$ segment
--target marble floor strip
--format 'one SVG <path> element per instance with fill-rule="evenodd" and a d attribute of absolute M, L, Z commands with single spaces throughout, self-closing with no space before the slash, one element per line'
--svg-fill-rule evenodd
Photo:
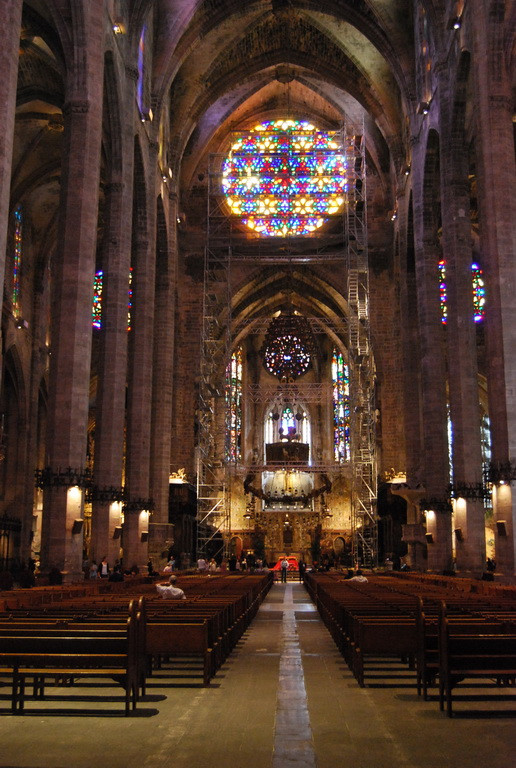
<path fill-rule="evenodd" d="M 274 745 L 272 768 L 284 768 L 290 766 L 297 768 L 316 768 L 316 760 L 309 717 L 299 639 L 291 584 L 285 584 L 284 589 L 282 632 L 282 648 L 279 665 L 279 680 L 276 709 Z"/>

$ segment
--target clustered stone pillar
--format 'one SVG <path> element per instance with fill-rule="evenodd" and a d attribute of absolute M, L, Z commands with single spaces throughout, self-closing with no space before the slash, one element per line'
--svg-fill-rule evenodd
<path fill-rule="evenodd" d="M 505 33 L 504 4 L 479 0 L 471 17 L 473 37 L 473 71 L 478 99 L 476 122 L 478 129 L 477 151 L 481 249 L 484 257 L 487 302 L 485 326 L 489 376 L 488 390 L 492 443 L 492 457 L 495 465 L 512 465 L 503 484 L 498 485 L 493 499 L 496 520 L 504 523 L 496 527 L 496 558 L 499 569 L 509 574 L 515 572 L 516 496 L 510 484 L 516 463 L 516 303 L 514 299 L 516 291 L 515 231 L 516 211 L 516 175 L 513 124 L 513 102 L 511 92 L 511 79 L 507 64 L 510 60 Z"/>
<path fill-rule="evenodd" d="M 162 552 L 167 551 L 173 543 L 173 527 L 169 522 L 169 478 L 171 467 L 171 440 L 174 385 L 174 334 L 177 282 L 177 228 L 178 204 L 176 187 L 169 179 L 168 184 L 168 197 L 162 201 L 168 208 L 167 212 L 160 206 L 158 212 L 156 250 L 157 274 L 155 304 L 154 347 L 154 364 L 152 441 L 151 492 L 155 507 L 150 532 L 149 550 L 154 558 L 160 557 Z"/>
<path fill-rule="evenodd" d="M 106 186 L 106 230 L 103 253 L 102 326 L 100 333 L 99 373 L 96 410 L 94 484 L 98 491 L 92 505 L 91 557 L 98 561 L 106 554 L 111 565 L 118 557 L 121 542 L 115 531 L 121 526 L 122 499 L 109 498 L 105 488 L 122 489 L 127 358 L 128 291 L 129 287 L 132 185 L 130 164 L 124 182 L 113 182 Z"/>
<path fill-rule="evenodd" d="M 47 465 L 56 481 L 64 470 L 67 484 L 52 484 L 45 487 L 41 558 L 43 568 L 57 567 L 71 580 L 81 573 L 83 536 L 82 532 L 83 494 L 80 475 L 85 466 L 91 356 L 91 313 L 96 244 L 100 159 L 101 153 L 103 60 L 102 49 L 102 8 L 92 3 L 87 13 L 88 34 L 85 39 L 86 50 L 82 52 L 88 62 L 86 83 L 76 86 L 71 77 L 68 86 L 68 99 L 64 108 L 64 132 L 61 189 L 56 257 L 53 266 L 53 281 L 47 448 Z M 67 468 L 80 470 L 77 479 Z"/>
<path fill-rule="evenodd" d="M 471 269 L 472 260 L 470 206 L 470 195 L 468 179 L 468 162 L 464 129 L 464 106 L 459 94 L 455 93 L 455 104 L 446 91 L 450 72 L 441 73 L 441 140 L 440 145 L 441 201 L 443 236 L 442 241 L 446 275 L 447 314 L 446 335 L 448 358 L 450 416 L 453 433 L 452 443 L 453 481 L 455 488 L 454 516 L 455 546 L 457 569 L 463 572 L 468 571 L 477 576 L 483 572 L 485 561 L 485 523 L 483 499 L 473 494 L 475 488 L 480 488 L 483 481 L 477 359 Z"/>
<path fill-rule="evenodd" d="M 414 180 L 414 222 L 419 334 L 421 357 L 422 449 L 425 472 L 424 482 L 427 498 L 437 500 L 432 510 L 427 513 L 427 530 L 433 536 L 428 546 L 428 569 L 433 570 L 448 570 L 452 568 L 451 513 L 446 503 L 448 480 L 448 451 L 447 428 L 446 375 L 445 364 L 441 341 L 442 325 L 440 314 L 438 267 L 440 253 L 438 245 L 435 188 L 439 178 L 436 173 L 437 149 L 434 143 L 427 151 L 427 162 L 420 164 L 425 176 Z"/>
<path fill-rule="evenodd" d="M 20 41 L 20 34 L 22 10 L 22 0 L 4 0 L 2 4 L 2 22 L 0 26 L 0 71 L 2 75 L 0 79 L 0 123 L 2 127 L 0 134 L 0 220 L 1 224 L 0 229 L 0 295 L 3 295 L 7 234 L 9 218 L 8 214 L 13 146 L 18 67 L 18 52 Z"/>
<path fill-rule="evenodd" d="M 118 154 L 111 146 L 111 182 L 105 186 L 105 228 L 102 249 L 103 284 L 102 289 L 102 328 L 100 332 L 99 374 L 97 392 L 95 439 L 94 485 L 98 490 L 92 505 L 91 557 L 98 560 L 106 554 L 111 565 L 119 558 L 121 545 L 122 505 L 121 495 L 116 499 L 112 497 L 121 492 L 123 482 L 126 391 L 128 351 L 128 310 L 131 257 L 132 208 L 133 190 L 133 124 L 134 96 L 137 72 L 129 67 L 125 69 L 127 90 L 118 115 L 120 120 L 119 133 L 120 149 Z M 113 495 L 106 492 L 107 487 L 115 489 Z"/>
<path fill-rule="evenodd" d="M 156 200 L 152 181 L 145 178 L 143 164 L 138 153 L 139 162 L 135 164 L 133 211 L 132 251 L 133 267 L 132 277 L 133 303 L 129 349 L 126 460 L 126 487 L 129 500 L 125 506 L 123 533 L 124 565 L 131 567 L 134 563 L 140 567 L 146 562 L 148 548 L 149 510 L 146 503 L 150 498 L 150 467 L 154 320 Z M 156 165 L 155 153 L 150 149 L 148 167 L 154 169 Z"/>

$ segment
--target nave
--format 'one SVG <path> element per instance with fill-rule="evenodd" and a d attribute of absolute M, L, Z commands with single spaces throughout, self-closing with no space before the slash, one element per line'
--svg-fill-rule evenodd
<path fill-rule="evenodd" d="M 166 768 L 195 768 L 199 766 L 325 768 L 348 765 L 354 768 L 433 768 L 440 766 L 507 768 L 516 747 L 514 692 L 489 704 L 488 693 L 477 687 L 464 684 L 461 695 L 468 698 L 463 713 L 459 696 L 453 720 L 448 720 L 439 710 L 435 694 L 426 702 L 416 696 L 415 676 L 401 665 L 382 660 L 369 666 L 366 688 L 359 688 L 300 583 L 274 584 L 252 624 L 207 689 L 195 680 L 179 676 L 178 668 L 157 670 L 148 682 L 147 695 L 130 718 L 120 717 L 120 689 L 114 686 L 111 698 L 104 689 L 95 715 L 90 704 L 83 710 L 78 696 L 77 716 L 59 714 L 58 690 L 48 701 L 33 705 L 24 717 L 0 716 L 1 765 L 5 768 L 89 768 L 102 762 L 111 768 Z M 90 687 L 86 695 L 94 697 L 97 689 Z"/>

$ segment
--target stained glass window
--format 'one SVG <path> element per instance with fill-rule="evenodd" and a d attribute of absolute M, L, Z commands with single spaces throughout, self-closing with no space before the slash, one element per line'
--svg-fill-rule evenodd
<path fill-rule="evenodd" d="M 345 159 L 335 132 L 322 132 L 306 121 L 281 119 L 261 123 L 249 132 L 240 134 L 233 143 L 229 153 L 223 164 L 223 190 L 231 213 L 239 217 L 248 228 L 260 235 L 278 237 L 310 235 L 327 221 L 328 216 L 338 213 L 343 207 L 347 189 Z"/>
<path fill-rule="evenodd" d="M 285 436 L 289 435 L 289 430 L 291 429 L 296 430 L 296 426 L 295 417 L 292 409 L 290 406 L 286 406 L 283 410 L 280 421 L 280 428 Z"/>
<path fill-rule="evenodd" d="M 453 424 L 451 418 L 451 413 L 449 404 L 447 404 L 447 434 L 448 450 L 449 472 L 449 480 L 450 484 L 453 484 L 454 477 L 453 462 L 453 447 L 454 437 Z"/>
<path fill-rule="evenodd" d="M 310 416 L 304 405 L 298 401 L 293 401 L 285 402 L 281 398 L 271 403 L 266 411 L 267 416 L 265 423 L 264 442 L 267 444 L 278 442 L 281 440 L 294 438 L 302 443 L 310 444 Z"/>
<path fill-rule="evenodd" d="M 440 296 L 441 318 L 443 324 L 447 324 L 447 301 L 446 278 L 446 265 L 444 260 L 439 261 L 439 284 Z"/>
<path fill-rule="evenodd" d="M 92 326 L 100 330 L 102 323 L 102 295 L 103 271 L 101 270 L 96 272 L 94 279 L 94 291 L 92 313 Z"/>
<path fill-rule="evenodd" d="M 481 416 L 481 445 L 482 463 L 484 478 L 487 481 L 489 477 L 490 464 L 492 457 L 492 449 L 490 423 L 490 417 L 484 412 Z M 484 498 L 484 507 L 487 509 L 492 509 L 492 501 L 491 496 Z"/>
<path fill-rule="evenodd" d="M 334 409 L 334 455 L 336 463 L 342 463 L 350 460 L 350 417 L 349 394 L 349 371 L 341 353 L 334 349 L 332 360 L 333 407 Z"/>
<path fill-rule="evenodd" d="M 301 339 L 297 336 L 293 334 L 287 334 L 271 340 L 267 346 L 264 353 L 264 361 L 266 369 L 273 375 L 278 377 L 281 381 L 291 381 L 306 372 L 311 362 L 311 357 L 309 352 Z"/>
<path fill-rule="evenodd" d="M 99 270 L 95 273 L 94 282 L 94 287 L 92 313 L 92 327 L 99 329 L 102 327 L 102 302 L 103 280 L 103 270 Z M 129 273 L 128 298 L 128 302 L 127 331 L 131 330 L 132 291 L 132 266 Z"/>
<path fill-rule="evenodd" d="M 132 276 L 133 269 L 134 268 L 130 267 L 129 275 L 128 298 L 128 311 L 127 326 L 127 330 L 130 331 L 131 329 L 131 323 L 132 303 L 133 296 L 132 283 L 133 274 Z"/>
<path fill-rule="evenodd" d="M 474 322 L 480 322 L 484 319 L 485 311 L 485 285 L 483 271 L 477 263 L 473 263 L 471 267 L 472 271 L 473 291 L 474 317 Z"/>
<path fill-rule="evenodd" d="M 243 358 L 241 346 L 232 354 L 230 363 L 227 369 L 226 400 L 226 404 L 228 416 L 228 428 L 226 442 L 226 458 L 228 461 L 237 462 L 241 459 L 241 440 L 242 418 L 242 362 Z"/>
<path fill-rule="evenodd" d="M 144 24 L 139 41 L 137 65 L 138 71 L 137 94 L 137 100 L 140 113 L 143 113 L 145 105 L 144 98 L 145 86 L 145 40 L 147 28 Z"/>
<path fill-rule="evenodd" d="M 472 277 L 473 306 L 474 310 L 473 318 L 475 323 L 483 322 L 485 314 L 485 285 L 483 271 L 477 263 L 472 263 L 471 267 Z M 439 270 L 439 285 L 440 295 L 441 317 L 442 323 L 446 324 L 448 319 L 447 310 L 446 262 L 442 260 L 438 264 Z"/>
<path fill-rule="evenodd" d="M 12 309 L 15 317 L 19 317 L 21 313 L 20 298 L 21 276 L 21 268 L 23 249 L 23 218 L 21 205 L 17 205 L 14 211 L 14 246 L 13 271 Z"/>

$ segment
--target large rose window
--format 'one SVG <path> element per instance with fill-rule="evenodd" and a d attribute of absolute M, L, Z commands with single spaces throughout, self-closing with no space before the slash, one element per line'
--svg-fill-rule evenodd
<path fill-rule="evenodd" d="M 240 134 L 233 143 L 223 166 L 222 187 L 231 213 L 239 217 L 244 225 L 261 236 L 280 237 L 310 235 L 322 226 L 328 219 L 343 209 L 347 189 L 345 160 L 336 132 L 322 132 L 306 121 L 294 120 L 275 120 L 263 122 L 250 131 Z"/>

